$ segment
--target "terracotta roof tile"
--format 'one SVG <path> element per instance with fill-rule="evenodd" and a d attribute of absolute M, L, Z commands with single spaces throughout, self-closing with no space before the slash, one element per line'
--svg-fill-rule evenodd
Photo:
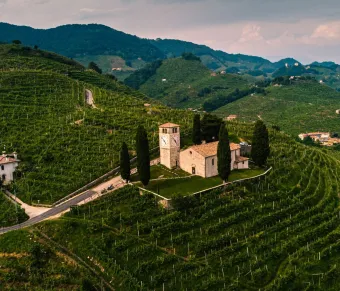
<path fill-rule="evenodd" d="M 11 157 L 3 156 L 4 155 L 0 156 L 0 165 L 2 165 L 12 163 L 18 162 L 18 160 Z"/>
<path fill-rule="evenodd" d="M 162 125 L 161 124 L 160 128 L 168 128 L 175 127 L 179 127 L 181 126 L 173 123 L 166 123 Z"/>
<path fill-rule="evenodd" d="M 240 156 L 236 156 L 236 158 L 235 162 L 238 163 L 242 162 L 247 161 L 250 159 L 245 157 Z"/>
<path fill-rule="evenodd" d="M 208 157 L 217 155 L 218 141 L 217 142 L 213 142 L 205 144 L 193 146 L 189 149 L 191 149 L 195 151 L 201 155 L 205 157 Z M 233 151 L 241 148 L 239 144 L 231 143 L 230 143 L 230 147 L 231 151 Z"/>

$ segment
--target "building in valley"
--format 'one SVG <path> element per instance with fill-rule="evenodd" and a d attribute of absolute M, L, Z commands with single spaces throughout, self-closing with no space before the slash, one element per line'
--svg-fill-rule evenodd
<path fill-rule="evenodd" d="M 171 169 L 172 168 L 179 167 L 186 172 L 206 178 L 212 177 L 218 175 L 217 162 L 217 154 L 218 142 L 215 142 L 192 146 L 182 151 L 180 149 L 180 126 L 172 123 L 167 123 L 160 126 L 159 130 L 160 150 L 160 163 Z M 240 155 L 241 146 L 238 144 L 232 143 L 230 144 L 231 154 L 231 169 L 249 169 L 249 159 Z"/>
<path fill-rule="evenodd" d="M 0 157 L 0 179 L 1 179 L 3 183 L 7 184 L 13 181 L 14 179 L 13 175 L 19 163 L 19 160 L 17 159 L 17 155 L 16 153 L 10 154 L 6 154 L 4 151 L 3 153 Z"/>

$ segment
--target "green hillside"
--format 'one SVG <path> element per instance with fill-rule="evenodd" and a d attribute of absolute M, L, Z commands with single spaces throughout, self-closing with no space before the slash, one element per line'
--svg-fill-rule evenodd
<path fill-rule="evenodd" d="M 157 39 L 150 42 L 155 46 L 165 53 L 170 58 L 181 56 L 181 54 L 185 52 L 192 53 L 200 57 L 204 65 L 213 70 L 221 71 L 227 69 L 235 68 L 242 72 L 245 72 L 251 70 L 261 70 L 266 73 L 270 73 L 273 72 L 280 67 L 280 62 L 276 63 L 271 63 L 270 61 L 260 57 L 238 54 L 231 54 L 221 51 L 214 50 L 204 45 L 200 45 L 189 42 L 179 40 L 167 39 Z"/>
<path fill-rule="evenodd" d="M 119 151 L 122 141 L 127 142 L 132 151 L 134 147 L 134 132 L 138 124 L 143 124 L 148 130 L 152 147 L 156 146 L 158 141 L 157 137 L 158 125 L 168 121 L 177 122 L 181 121 L 183 125 L 191 123 L 188 113 L 178 111 L 174 115 L 173 110 L 157 105 L 152 105 L 152 111 L 144 106 L 146 97 L 142 94 L 127 87 L 109 78 L 90 71 L 76 70 L 75 66 L 71 66 L 70 70 L 59 74 L 59 70 L 69 69 L 65 64 L 41 57 L 9 56 L 9 63 L 5 59 L 2 63 L 3 69 L 0 73 L 0 148 L 6 148 L 6 152 L 17 151 L 21 162 L 16 183 L 13 185 L 19 197 L 27 202 L 52 203 L 107 172 L 119 164 Z M 91 90 L 95 99 L 96 108 L 85 105 L 85 89 Z"/>
<path fill-rule="evenodd" d="M 249 122 L 262 118 L 266 123 L 279 126 L 286 132 L 296 135 L 303 132 L 318 131 L 329 131 L 338 132 L 340 128 L 339 125 L 340 120 L 335 111 L 340 108 L 340 93 L 339 93 L 325 85 L 321 85 L 316 81 L 301 80 L 297 81 L 292 81 L 292 85 L 274 86 L 268 87 L 266 96 L 256 94 L 253 96 L 249 96 L 218 109 L 216 112 L 219 116 L 225 116 L 231 114 L 237 114 L 240 120 Z"/>
<path fill-rule="evenodd" d="M 88 269 L 73 257 L 61 249 L 52 244 L 47 238 L 43 237 L 31 229 L 30 231 L 25 230 L 13 232 L 0 236 L 0 245 L 1 249 L 0 262 L 0 286 L 1 290 L 30 290 L 34 291 L 51 290 L 99 290 L 102 282 Z M 91 286 L 99 289 L 83 289 Z"/>
<path fill-rule="evenodd" d="M 102 199 L 74 209 L 61 220 L 47 222 L 38 226 L 40 230 L 88 262 L 103 267 L 103 274 L 112 279 L 111 284 L 115 290 L 248 290 L 306 290 L 306 281 L 309 290 L 339 290 L 339 275 L 340 251 L 339 204 L 338 195 L 340 187 L 338 176 L 340 165 L 326 150 L 307 147 L 278 132 L 270 132 L 271 156 L 268 163 L 274 168 L 265 179 L 238 184 L 194 197 L 179 199 L 170 212 L 157 206 L 154 196 L 140 195 L 138 189 L 131 187 L 120 190 Z M 229 131 L 248 140 L 251 136 L 252 126 L 245 124 L 229 124 Z"/>
<path fill-rule="evenodd" d="M 163 103 L 172 107 L 187 108 L 200 108 L 206 100 L 212 99 L 218 96 L 227 96 L 237 88 L 241 89 L 249 87 L 248 82 L 237 75 L 227 74 L 223 75 L 219 74 L 215 75 L 199 61 L 186 60 L 182 58 L 169 59 L 164 61 L 151 72 L 148 72 L 147 78 L 139 78 L 138 71 L 125 80 L 125 83 L 129 85 L 138 83 L 134 80 L 142 80 L 137 85 L 140 91 L 150 97 L 160 101 Z"/>

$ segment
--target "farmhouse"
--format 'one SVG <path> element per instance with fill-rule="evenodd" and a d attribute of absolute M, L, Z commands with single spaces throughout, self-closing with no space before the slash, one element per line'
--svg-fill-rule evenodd
<path fill-rule="evenodd" d="M 237 119 L 238 116 L 236 115 L 229 115 L 229 116 L 224 119 L 228 121 L 229 121 Z"/>
<path fill-rule="evenodd" d="M 160 154 L 160 163 L 169 168 L 179 167 L 183 170 L 191 174 L 197 175 L 205 178 L 217 176 L 218 175 L 217 160 L 217 154 L 218 142 L 207 143 L 200 145 L 196 145 L 182 151 L 180 149 L 180 126 L 172 123 L 167 123 L 159 126 Z M 230 145 L 231 153 L 231 169 L 249 169 L 249 159 L 240 155 L 241 146 L 232 142 Z"/>
<path fill-rule="evenodd" d="M 3 153 L 0 157 L 0 179 L 6 184 L 11 182 L 12 180 L 13 182 L 13 174 L 15 171 L 18 165 L 19 161 L 17 158 L 17 154 L 16 153 L 10 154 L 6 154 L 4 151 Z"/>

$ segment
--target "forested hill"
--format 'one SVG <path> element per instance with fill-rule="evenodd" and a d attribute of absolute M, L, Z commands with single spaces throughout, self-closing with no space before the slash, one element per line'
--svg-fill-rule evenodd
<path fill-rule="evenodd" d="M 115 30 L 107 26 L 94 24 L 84 25 L 66 25 L 55 28 L 45 30 L 22 26 L 18 26 L 5 23 L 0 23 L 0 41 L 9 42 L 16 39 L 20 40 L 23 44 L 32 46 L 37 45 L 43 49 L 55 52 L 73 58 L 82 57 L 88 55 L 113 55 L 120 56 L 126 60 L 131 60 L 140 58 L 146 61 L 152 61 L 160 58 L 164 58 L 164 54 L 147 40 Z"/>
<path fill-rule="evenodd" d="M 139 90 L 143 93 L 150 97 L 158 100 L 171 107 L 188 108 L 201 108 L 206 101 L 215 99 L 220 97 L 226 100 L 232 92 L 238 89 L 240 90 L 247 89 L 251 87 L 247 80 L 237 75 L 229 74 L 224 74 L 214 73 L 201 63 L 200 59 L 191 54 L 187 54 L 183 57 L 169 59 L 162 61 L 157 61 L 134 73 L 125 80 L 125 84 Z"/>

